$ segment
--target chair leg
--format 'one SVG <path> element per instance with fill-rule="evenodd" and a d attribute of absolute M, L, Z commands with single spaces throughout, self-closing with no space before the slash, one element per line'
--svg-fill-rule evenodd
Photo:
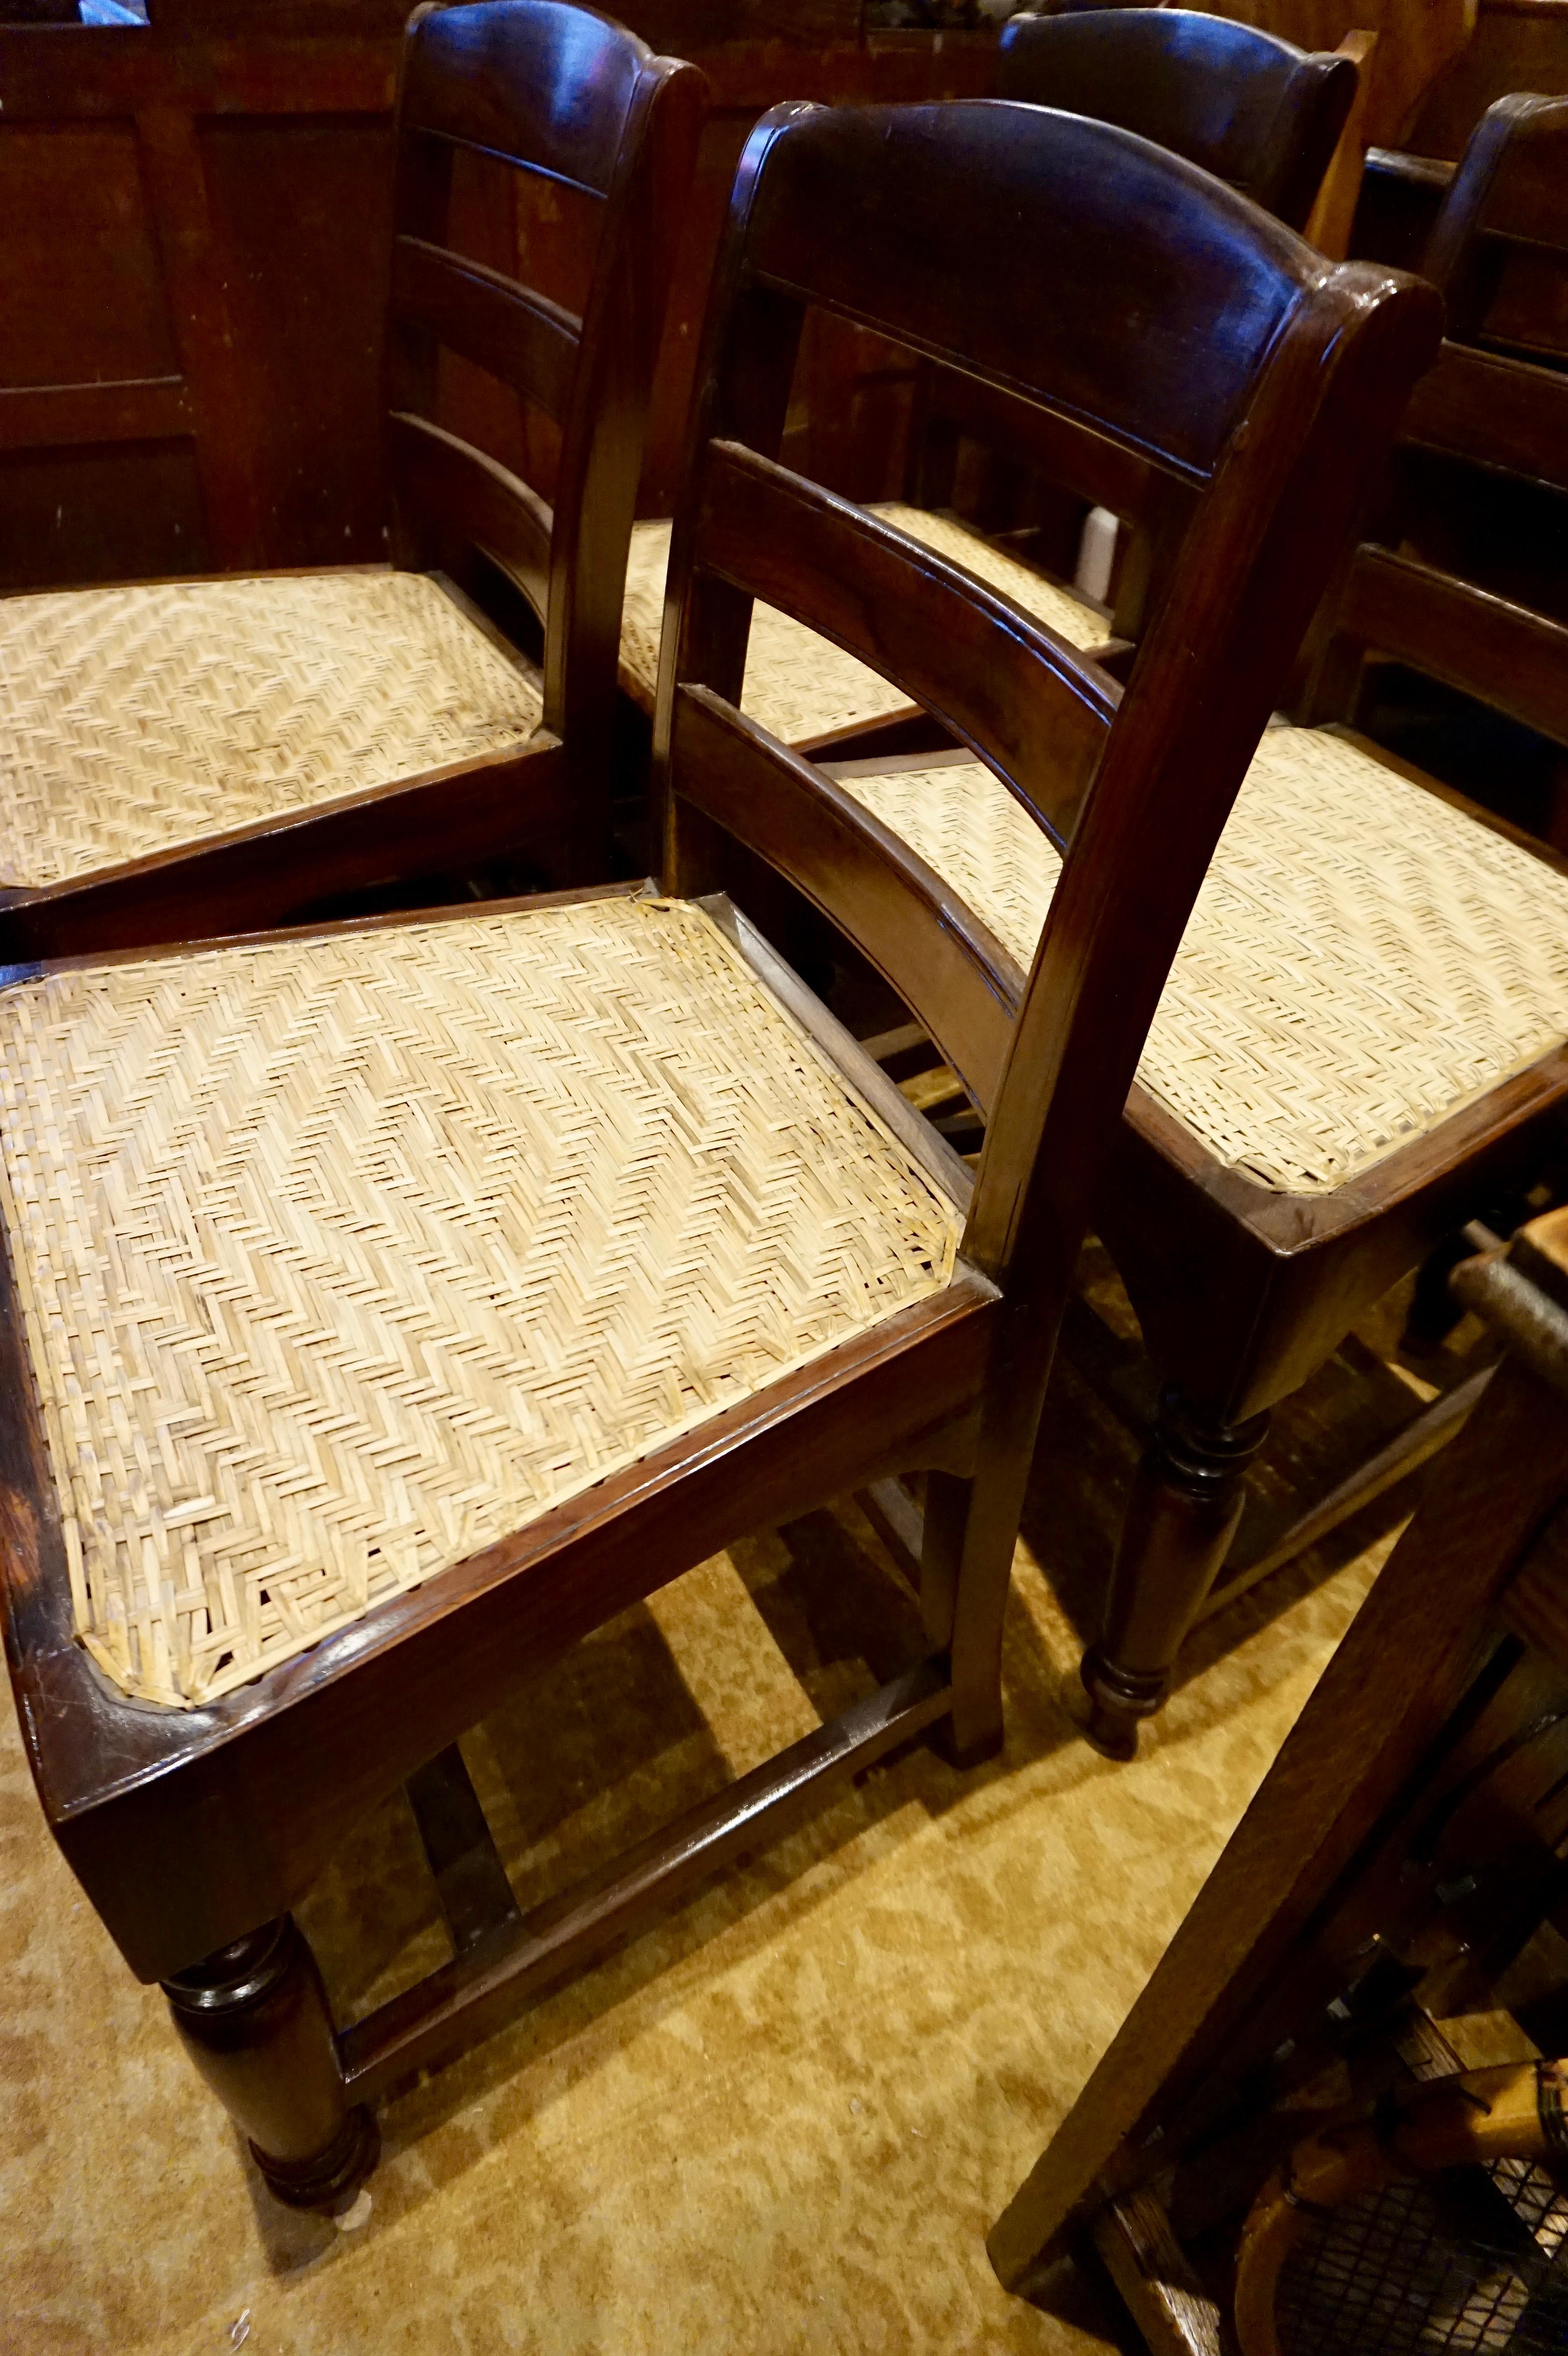
<path fill-rule="evenodd" d="M 977 1765 L 999 1752 L 1003 1740 L 1001 1653 L 1004 1619 L 1022 1485 L 932 1472 L 927 1477 L 922 1575 L 923 1608 L 929 1639 L 950 1653 L 953 1706 L 938 1739 L 946 1758 L 962 1770 Z"/>
<path fill-rule="evenodd" d="M 275 2197 L 289 2207 L 330 2208 L 372 2171 L 379 2153 L 379 2135 L 368 2110 L 348 2104 L 326 2000 L 314 1955 L 290 1916 L 263 1925 L 163 1985 L 176 2029 L 200 2073 L 249 2140 L 251 2151 Z"/>
<path fill-rule="evenodd" d="M 1267 1434 L 1266 1412 L 1232 1428 L 1171 1387 L 1163 1391 L 1155 1432 L 1136 1473 L 1117 1551 L 1101 1638 L 1085 1655 L 1081 1674 L 1092 1705 L 1089 1739 L 1111 1756 L 1129 1759 L 1136 1751 L 1138 1722 L 1158 1711 L 1168 1691 L 1179 1644 L 1225 1560 L 1243 1510 L 1245 1472 Z"/>

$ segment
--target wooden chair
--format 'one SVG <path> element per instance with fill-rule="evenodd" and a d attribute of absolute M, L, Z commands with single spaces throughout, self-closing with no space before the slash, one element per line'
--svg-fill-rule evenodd
<path fill-rule="evenodd" d="M 1313 53 L 1253 25 L 1184 8 L 1100 6 L 1072 12 L 1015 16 L 1001 31 L 996 84 L 997 96 L 1062 108 L 1116 123 L 1185 156 L 1296 229 L 1304 229 L 1356 93 L 1359 76 L 1349 57 Z"/>
<path fill-rule="evenodd" d="M 1298 1531 L 1273 1531 L 1232 1556 L 1247 1468 L 1266 1437 L 1269 1409 L 1325 1361 L 1360 1314 L 1498 1191 L 1533 1173 L 1568 1088 L 1568 862 L 1349 729 L 1377 664 L 1397 661 L 1568 745 L 1568 626 L 1401 550 L 1397 507 L 1381 540 L 1362 543 L 1322 621 L 1299 726 L 1265 735 L 1156 1026 L 1098 1218 L 1167 1387 L 1127 1511 L 1102 1634 L 1083 1664 L 1097 1740 L 1122 1752 L 1166 1694 L 1179 1643 L 1197 1613 L 1218 1609 L 1451 1437 L 1470 1398 L 1440 1405 Z M 1405 446 L 1568 491 L 1568 387 L 1562 375 L 1490 349 L 1449 343 L 1415 394 L 1403 430 Z M 1568 211 L 1568 104 L 1506 101 L 1484 121 L 1434 236 L 1434 265 L 1459 293 L 1455 323 L 1480 335 L 1489 318 L 1463 291 L 1491 264 L 1490 191 L 1533 188 L 1536 229 L 1563 248 Z"/>
<path fill-rule="evenodd" d="M 705 104 L 703 78 L 604 17 L 560 0 L 486 0 L 486 5 L 415 11 L 405 47 L 398 100 L 396 231 L 388 316 L 389 457 L 396 507 L 392 567 L 157 583 L 14 596 L 0 605 L 11 785 L 0 875 L 0 958 L 80 952 L 269 922 L 326 894 L 521 849 L 563 877 L 603 873 L 615 658 L 626 552 L 666 289 Z M 443 244 L 455 158 L 486 155 L 570 190 L 600 217 L 595 257 L 581 317 Z M 528 486 L 433 422 L 438 351 L 461 353 L 559 421 L 562 436 L 554 514 Z M 543 677 L 474 603 L 488 563 L 544 622 Z"/>
<path fill-rule="evenodd" d="M 180 2029 L 282 2198 L 307 2205 L 339 2195 L 373 2157 L 367 2104 L 785 1824 L 823 1783 L 939 1724 L 963 1760 L 997 1741 L 1001 1619 L 1025 1475 L 1080 1231 L 1160 986 L 1218 831 L 1372 460 L 1439 334 L 1432 291 L 1388 273 L 1336 269 L 1200 174 L 1114 129 L 988 104 L 773 112 L 749 142 L 717 276 L 679 523 L 658 731 L 672 897 L 627 887 L 29 969 L 0 992 L 6 1268 L 3 1483 L 7 1646 L 39 1796 L 67 1858 L 133 1971 L 165 1983 Z M 744 1532 L 912 1466 L 927 1468 L 926 1653 L 880 1688 L 581 1888 L 524 1913 L 491 1849 L 454 1739 L 574 1640 Z M 972 369 L 1189 484 L 1189 600 L 1161 617 L 1127 692 L 954 566 L 775 464 L 801 317 L 816 302 Z M 804 619 L 950 716 L 1034 824 L 1073 833 L 1061 892 L 1016 1021 L 997 995 L 992 947 L 942 884 L 829 780 L 734 710 L 754 595 Z M 730 830 L 806 891 L 954 1036 L 996 1114 L 976 1183 L 724 897 L 684 898 Z M 288 1912 L 358 1815 L 407 1778 L 454 1945 L 434 1976 L 336 2037 Z M 994 218 L 1020 224 L 1005 253 L 976 235 Z"/>
<path fill-rule="evenodd" d="M 1066 453 L 1060 439 L 997 391 L 924 367 L 918 375 L 909 499 L 880 509 L 891 523 L 1019 604 L 1076 646 L 1096 653 L 1139 632 L 1147 608 L 1151 562 L 1169 556 L 1186 517 L 1140 509 L 1146 477 L 1125 459 L 1097 450 Z M 1077 17 L 1017 17 L 1004 29 L 998 55 L 997 94 L 1115 123 L 1213 172 L 1296 227 L 1304 221 L 1358 86 L 1349 59 L 1310 56 L 1273 36 L 1194 12 L 1143 8 Z M 1097 503 L 1138 519 L 1151 546 L 1124 566 L 1115 616 L 951 515 L 959 436 L 1001 444 L 1011 455 L 1033 459 L 1076 497 L 1075 519 Z M 765 606 L 756 616 L 744 707 L 773 734 L 810 750 L 850 755 L 929 737 L 914 707 L 866 666 Z M 663 520 L 638 522 L 632 534 L 621 657 L 621 685 L 647 712 L 653 709 L 671 527 Z"/>
<path fill-rule="evenodd" d="M 1156 2356 L 1336 2349 L 1560 2348 L 1566 2308 L 1563 2070 L 1535 2062 L 1568 2052 L 1568 1950 L 1562 1936 L 1568 1781 L 1568 1212 L 1557 1211 L 1464 1265 L 1462 1299 L 1504 1335 L 1508 1355 L 1126 2022 L 988 2240 L 1003 2283 L 1051 2306 L 1061 2267 L 1090 2245 L 1101 2254 Z M 1491 2244 L 1481 2265 L 1464 2269 L 1464 2234 Z M 1451 2169 L 1429 2196 L 1419 2180 L 1433 2163 Z M 1349 2193 L 1358 2203 L 1346 2232 L 1333 2212 Z M 1348 2183 L 1333 2159 L 1364 2165 Z"/>

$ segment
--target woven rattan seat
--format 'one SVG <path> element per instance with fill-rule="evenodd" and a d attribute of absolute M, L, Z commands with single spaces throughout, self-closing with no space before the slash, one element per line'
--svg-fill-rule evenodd
<path fill-rule="evenodd" d="M 1336 1188 L 1561 1044 L 1568 1033 L 1568 878 L 1331 732 L 1275 726 L 1265 733 L 1195 906 L 1141 1061 L 1139 1079 L 1218 1159 L 1276 1191 L 1314 1194 Z M 843 786 L 955 885 L 1022 967 L 1029 965 L 1061 869 L 1051 844 L 987 768 L 970 762 L 843 779 Z"/>
<path fill-rule="evenodd" d="M 908 694 L 833 644 L 775 609 L 759 603 L 753 612 L 741 708 L 783 741 L 796 742 L 825 732 L 874 721 L 908 707 Z M 1111 633 L 1105 617 L 950 518 L 894 503 L 872 509 L 901 530 L 965 568 L 1077 646 L 1103 645 Z M 650 707 L 656 691 L 670 532 L 667 519 L 633 527 L 621 644 L 622 669 L 633 692 Z"/>
<path fill-rule="evenodd" d="M 243 826 L 528 742 L 542 709 L 538 683 L 436 582 L 418 573 L 368 569 L 50 593 L 6 599 L 0 636 L 0 710 L 8 768 L 0 840 L 0 883 L 43 887 Z"/>
<path fill-rule="evenodd" d="M 62 971 L 0 993 L 5 1212 L 69 1548 L 78 1632 L 125 1692 L 168 1705 L 210 1698 L 274 1665 L 948 1280 L 959 1216 L 695 905 L 613 898 L 567 907 Z"/>

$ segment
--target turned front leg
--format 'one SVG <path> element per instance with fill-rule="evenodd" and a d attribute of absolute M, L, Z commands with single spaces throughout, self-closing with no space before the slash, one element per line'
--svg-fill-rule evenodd
<path fill-rule="evenodd" d="M 1243 1507 L 1245 1473 L 1268 1431 L 1266 1412 L 1232 1427 L 1169 1387 L 1163 1392 L 1155 1431 L 1136 1473 L 1115 1564 L 1102 1636 L 1084 1656 L 1081 1674 L 1092 1705 L 1089 1738 L 1111 1755 L 1127 1759 L 1136 1751 L 1138 1722 L 1158 1711 L 1168 1692 L 1180 1644 L 1224 1563 Z"/>
<path fill-rule="evenodd" d="M 251 2150 L 273 2195 L 290 2207 L 330 2208 L 371 2172 L 379 2155 L 379 2136 L 368 2110 L 348 2104 L 324 1988 L 311 1949 L 290 1916 L 262 1926 L 163 1984 L 176 2028 L 197 2069 L 249 2141 Z"/>

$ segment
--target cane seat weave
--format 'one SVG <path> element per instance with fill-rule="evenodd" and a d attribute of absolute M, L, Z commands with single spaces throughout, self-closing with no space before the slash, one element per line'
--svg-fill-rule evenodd
<path fill-rule="evenodd" d="M 0 884 L 42 888 L 243 826 L 526 743 L 539 726 L 539 688 L 432 578 L 369 569 L 18 595 L 0 605 L 0 719 L 7 773 L 0 826 Z"/>
<path fill-rule="evenodd" d="M 1196 904 L 1140 1062 L 1139 1080 L 1221 1162 L 1273 1190 L 1307 1195 L 1331 1192 L 1568 1039 L 1568 877 L 1333 733 L 1275 725 L 1265 733 Z M 1060 856 L 1004 787 L 976 762 L 844 778 L 843 786 L 956 888 L 1022 967 L 1029 967 L 1061 870 Z"/>
<path fill-rule="evenodd" d="M 65 1536 L 78 1633 L 127 1694 L 176 1707 L 219 1696 L 500 1537 L 950 1280 L 960 1215 L 699 907 L 625 898 L 61 970 L 0 991 L 0 1111 L 5 1221 Z"/>
<path fill-rule="evenodd" d="M 741 704 L 744 711 L 783 742 L 793 743 L 837 728 L 870 723 L 909 707 L 908 694 L 808 627 L 759 602 L 753 611 Z M 1105 617 L 948 517 L 901 505 L 883 505 L 871 511 L 971 573 L 1078 647 L 1102 646 L 1111 635 Z M 636 524 L 632 535 L 621 643 L 621 666 L 631 691 L 650 708 L 656 692 L 670 530 L 667 519 Z"/>

